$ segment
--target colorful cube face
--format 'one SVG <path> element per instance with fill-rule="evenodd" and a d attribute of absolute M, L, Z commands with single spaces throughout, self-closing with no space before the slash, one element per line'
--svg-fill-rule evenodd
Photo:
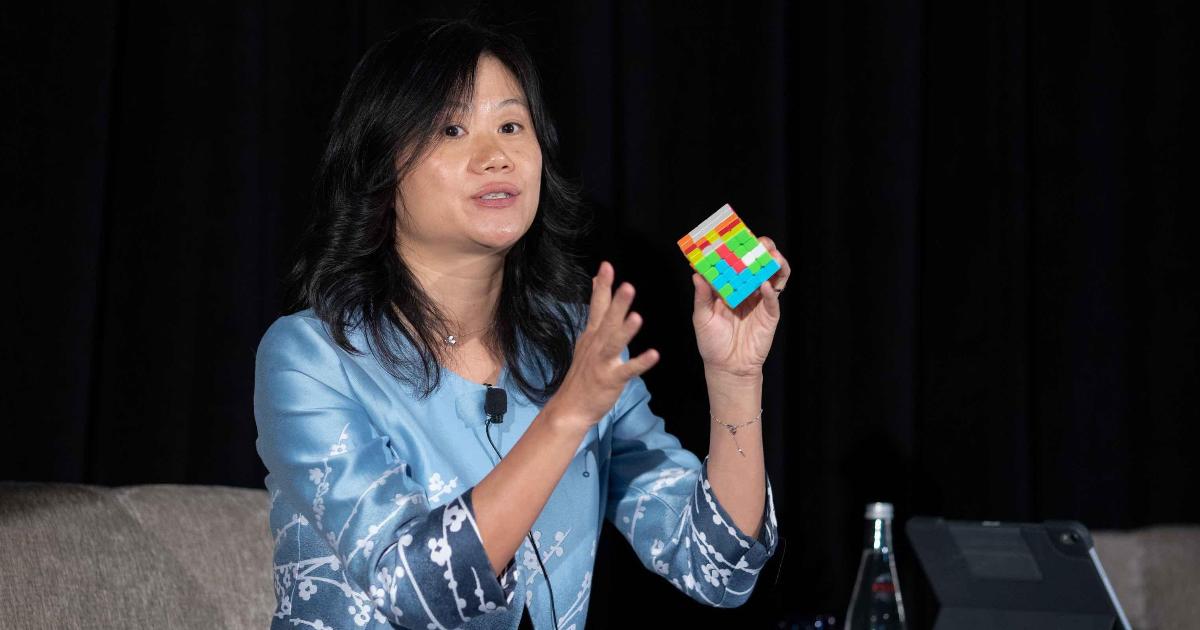
<path fill-rule="evenodd" d="M 726 204 L 677 242 L 694 270 L 706 279 L 718 292 L 730 308 L 735 308 L 764 282 L 780 269 L 779 264 L 740 219 L 730 205 Z"/>

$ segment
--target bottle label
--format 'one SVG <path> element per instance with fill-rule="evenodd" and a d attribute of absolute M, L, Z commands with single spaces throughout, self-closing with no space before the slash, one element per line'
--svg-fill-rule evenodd
<path fill-rule="evenodd" d="M 894 599 L 895 591 L 894 583 L 892 582 L 890 574 L 883 574 L 876 577 L 871 586 L 871 590 L 874 597 L 878 600 L 890 601 Z"/>

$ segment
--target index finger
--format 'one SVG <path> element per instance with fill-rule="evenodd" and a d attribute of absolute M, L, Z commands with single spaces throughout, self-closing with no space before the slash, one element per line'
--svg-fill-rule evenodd
<path fill-rule="evenodd" d="M 607 312 L 612 298 L 611 284 L 615 273 L 611 264 L 606 261 L 602 261 L 599 267 L 598 274 L 592 279 L 592 292 L 587 329 L 593 329 L 597 328 Z"/>
<path fill-rule="evenodd" d="M 778 249 L 774 242 L 770 237 L 764 236 L 759 236 L 758 240 L 764 247 L 779 263 L 781 268 L 778 276 L 782 285 L 790 276 L 790 266 L 787 260 Z"/>

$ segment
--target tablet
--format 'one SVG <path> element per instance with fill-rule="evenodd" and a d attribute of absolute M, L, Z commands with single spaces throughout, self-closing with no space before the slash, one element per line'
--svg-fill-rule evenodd
<path fill-rule="evenodd" d="M 1030 630 L 1130 630 L 1130 625 L 1103 570 L 1086 526 L 1074 521 L 1049 521 L 1040 524 L 987 521 L 952 521 L 930 517 L 912 517 L 906 524 L 905 531 L 940 605 L 934 630 L 970 629 L 975 630 L 1025 629 Z"/>

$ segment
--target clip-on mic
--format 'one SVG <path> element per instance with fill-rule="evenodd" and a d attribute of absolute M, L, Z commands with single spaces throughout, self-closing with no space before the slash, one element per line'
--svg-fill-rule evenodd
<path fill-rule="evenodd" d="M 484 406 L 485 414 L 489 423 L 503 423 L 503 417 L 507 410 L 507 398 L 506 391 L 501 388 L 497 388 L 488 383 L 484 383 L 487 387 Z"/>

